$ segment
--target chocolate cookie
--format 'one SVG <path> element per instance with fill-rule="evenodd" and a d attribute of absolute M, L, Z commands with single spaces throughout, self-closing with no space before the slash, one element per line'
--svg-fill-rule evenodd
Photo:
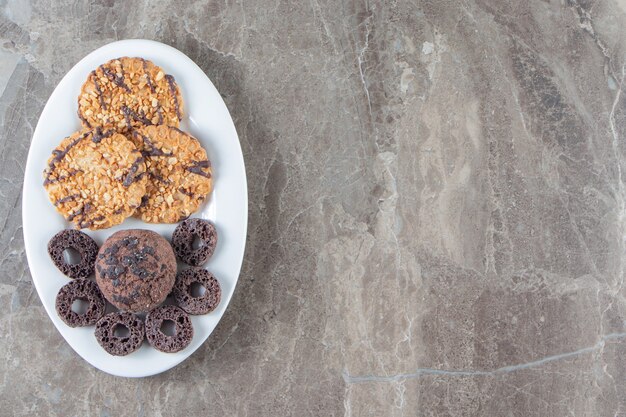
<path fill-rule="evenodd" d="M 160 351 L 170 353 L 178 352 L 188 346 L 192 339 L 194 333 L 192 324 L 188 314 L 180 308 L 172 305 L 168 305 L 159 307 L 149 312 L 146 317 L 146 335 L 149 342 L 154 348 Z M 171 336 L 166 335 L 161 328 L 165 321 L 172 321 L 175 327 L 175 333 Z"/>
<path fill-rule="evenodd" d="M 188 313 L 194 315 L 206 314 L 214 310 L 220 302 L 221 296 L 221 290 L 219 282 L 211 273 L 204 269 L 200 268 L 188 268 L 177 275 L 176 282 L 173 290 L 173 294 L 177 304 L 180 307 Z M 204 288 L 204 293 L 196 296 L 192 294 L 192 287 L 195 282 Z"/>
<path fill-rule="evenodd" d="M 163 69 L 148 60 L 136 57 L 123 57 L 106 62 L 90 73 L 82 87 L 78 100 L 78 115 L 83 125 L 88 128 L 100 126 L 113 128 L 120 132 L 125 133 L 134 127 L 153 124 L 164 124 L 178 127 L 183 114 L 183 102 L 180 90 L 172 75 L 166 74 Z"/>
<path fill-rule="evenodd" d="M 146 192 L 147 179 L 143 157 L 133 143 L 124 136 L 111 130 L 104 131 L 98 128 L 91 130 L 78 131 L 66 138 L 53 150 L 44 173 L 44 186 L 51 201 L 59 213 L 79 228 L 89 228 L 93 230 L 107 228 L 118 224 L 131 215 L 140 204 Z"/>
<path fill-rule="evenodd" d="M 90 237 L 81 231 L 68 229 L 59 232 L 48 242 L 48 252 L 54 264 L 62 273 L 70 278 L 87 278 L 94 273 L 94 266 L 98 250 L 98 244 Z M 76 264 L 67 263 L 64 256 L 64 250 L 72 249 L 78 252 L 80 256 L 80 262 Z"/>
<path fill-rule="evenodd" d="M 172 236 L 172 245 L 176 254 L 181 261 L 193 266 L 202 266 L 212 255 L 216 247 L 218 238 L 215 226 L 209 221 L 197 218 L 190 218 L 180 223 L 176 228 Z M 199 239 L 199 247 L 194 249 L 194 241 Z"/>
<path fill-rule="evenodd" d="M 106 299 L 112 304 L 121 310 L 135 312 L 146 312 L 161 304 L 173 287 L 176 273 L 176 259 L 169 242 L 158 234 L 150 230 L 130 229 L 116 232 L 108 238 L 99 251 L 96 261 L 96 280 Z"/>
<path fill-rule="evenodd" d="M 113 312 L 104 316 L 96 323 L 95 336 L 99 344 L 110 354 L 116 356 L 125 356 L 137 350 L 141 345 L 144 339 L 145 333 L 145 329 L 143 321 L 134 314 L 127 312 Z M 123 335 L 115 335 L 120 330 L 120 327 L 129 334 Z"/>
<path fill-rule="evenodd" d="M 149 180 L 147 185 L 146 194 L 135 214 L 145 222 L 154 223 L 175 223 L 188 217 L 197 210 L 212 189 L 212 176 L 211 165 L 206 152 L 196 138 L 174 127 L 161 125 L 159 126 L 147 126 L 133 130 L 131 138 L 136 146 L 141 152 L 146 162 L 146 168 Z"/>
<path fill-rule="evenodd" d="M 62 287 L 59 291 L 56 298 L 56 310 L 60 318 L 70 327 L 76 327 L 92 325 L 96 323 L 105 313 L 106 302 L 100 290 L 95 282 L 85 279 L 75 279 Z M 87 310 L 83 314 L 72 311 L 72 304 L 79 299 L 83 300 L 89 303 Z"/>

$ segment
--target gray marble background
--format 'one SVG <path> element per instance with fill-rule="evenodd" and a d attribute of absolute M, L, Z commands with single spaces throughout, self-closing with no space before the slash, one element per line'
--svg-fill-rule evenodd
<path fill-rule="evenodd" d="M 0 379 L 0 416 L 195 416 L 626 416 L 625 180 L 626 170 L 626 0 L 479 0 L 447 1 L 287 0 L 146 1 L 104 0 L 93 2 L 0 0 Z M 214 334 L 187 362 L 161 375 L 139 380 L 115 378 L 94 369 L 76 355 L 52 326 L 32 285 L 24 252 L 20 212 L 23 171 L 32 133 L 45 102 L 62 76 L 84 55 L 106 43 L 123 38 L 150 38 L 175 46 L 195 60 L 217 86 L 233 116 L 245 156 L 249 186 L 249 231 L 244 265 L 234 299 Z"/>

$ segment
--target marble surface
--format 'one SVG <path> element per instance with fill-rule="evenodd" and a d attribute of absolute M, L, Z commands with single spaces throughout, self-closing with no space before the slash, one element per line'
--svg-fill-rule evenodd
<path fill-rule="evenodd" d="M 305 1 L 263 0 L 172 1 L 42 1 L 0 0 L 0 327 L 0 416 L 186 416 L 190 415 L 309 416 L 626 416 L 625 180 L 626 170 L 626 0 Z M 20 212 L 22 177 L 30 139 L 44 104 L 61 77 L 84 55 L 103 44 L 123 38 L 148 38 L 171 44 L 193 58 L 215 83 L 234 117 L 246 161 L 249 186 L 249 232 L 243 270 L 232 303 L 215 333 L 189 360 L 165 374 L 139 380 L 114 378 L 89 366 L 72 351 L 49 322 L 32 284 L 24 252 Z"/>

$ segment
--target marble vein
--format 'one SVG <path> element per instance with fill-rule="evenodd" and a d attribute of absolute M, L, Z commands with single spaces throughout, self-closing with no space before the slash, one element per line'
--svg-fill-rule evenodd
<path fill-rule="evenodd" d="M 581 355 L 595 352 L 603 349 L 607 341 L 626 339 L 626 333 L 613 333 L 602 336 L 598 342 L 592 346 L 587 347 L 568 352 L 548 356 L 540 359 L 520 364 L 504 366 L 493 370 L 449 370 L 430 368 L 418 368 L 411 372 L 384 376 L 372 375 L 352 375 L 345 369 L 342 374 L 344 381 L 348 384 L 356 384 L 374 382 L 396 382 L 428 376 L 448 376 L 452 377 L 483 376 L 488 376 L 503 373 L 509 373 L 539 367 L 552 362 L 575 357 Z"/>

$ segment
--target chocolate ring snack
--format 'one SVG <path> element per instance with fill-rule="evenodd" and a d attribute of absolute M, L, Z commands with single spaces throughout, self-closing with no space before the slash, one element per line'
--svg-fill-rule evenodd
<path fill-rule="evenodd" d="M 94 265 L 98 251 L 98 244 L 90 237 L 81 231 L 68 229 L 59 232 L 48 242 L 48 252 L 54 264 L 62 273 L 70 278 L 87 278 L 94 273 Z M 76 264 L 68 263 L 65 259 L 64 252 L 69 249 L 75 250 L 80 256 L 80 262 Z"/>
<path fill-rule="evenodd" d="M 204 269 L 192 267 L 184 270 L 177 275 L 176 282 L 172 292 L 178 306 L 190 314 L 195 315 L 207 314 L 215 309 L 221 300 L 221 290 L 220 285 L 216 278 L 208 271 Z M 196 283 L 204 287 L 204 294 L 197 296 L 192 295 L 192 285 Z"/>
<path fill-rule="evenodd" d="M 170 353 L 178 352 L 188 346 L 192 339 L 194 333 L 192 324 L 188 314 L 180 308 L 172 305 L 158 307 L 147 314 L 145 323 L 147 339 L 154 348 L 160 351 Z M 160 329 L 165 321 L 172 321 L 175 327 L 175 334 L 171 336 L 167 335 Z"/>
<path fill-rule="evenodd" d="M 82 87 L 78 100 L 78 115 L 84 127 L 89 128 L 98 126 L 112 128 L 122 133 L 126 133 L 133 128 L 153 124 L 164 124 L 178 127 L 183 114 L 183 102 L 180 90 L 173 77 L 151 61 L 136 57 L 122 57 L 107 62 L 92 71 Z"/>
<path fill-rule="evenodd" d="M 132 140 L 145 158 L 147 172 L 149 179 L 147 186 L 146 194 L 136 212 L 136 216 L 149 223 L 175 223 L 190 216 L 200 205 L 212 189 L 211 166 L 206 152 L 194 137 L 174 127 L 161 125 L 159 126 L 147 126 L 133 130 L 132 135 Z"/>
<path fill-rule="evenodd" d="M 101 229 L 110 227 L 118 224 L 131 215 L 140 204 L 146 191 L 146 182 L 144 158 L 131 141 L 124 136 L 111 130 L 104 131 L 99 128 L 77 132 L 62 141 L 60 145 L 53 151 L 44 174 L 44 185 L 50 200 L 56 208 L 68 221 L 72 222 L 79 228 Z"/>
<path fill-rule="evenodd" d="M 96 323 L 104 314 L 106 305 L 104 297 L 95 282 L 85 279 L 76 279 L 71 281 L 62 287 L 57 294 L 55 307 L 60 318 L 70 327 L 76 327 L 92 325 Z M 79 299 L 83 300 L 89 303 L 87 310 L 83 313 L 78 313 L 72 310 L 72 304 Z"/>
<path fill-rule="evenodd" d="M 172 245 L 177 256 L 182 261 L 193 266 L 200 266 L 206 263 L 213 254 L 216 247 L 218 238 L 215 226 L 209 221 L 197 218 L 191 218 L 185 220 L 178 225 L 174 231 L 172 237 Z M 199 246 L 194 249 L 194 242 L 197 238 L 199 242 Z"/>
<path fill-rule="evenodd" d="M 170 292 L 175 282 L 176 266 L 176 259 L 169 242 L 158 234 L 149 230 L 132 229 L 119 231 L 110 236 L 101 247 L 96 259 L 96 281 L 107 300 L 116 307 L 123 311 L 138 312 L 146 312 L 161 304 Z"/>
<path fill-rule="evenodd" d="M 144 339 L 145 333 L 145 329 L 143 321 L 137 316 L 128 312 L 113 312 L 104 316 L 96 323 L 95 336 L 99 344 L 110 354 L 116 356 L 125 356 L 137 350 L 141 345 Z M 125 328 L 129 335 L 116 335 L 116 330 L 120 327 Z"/>

